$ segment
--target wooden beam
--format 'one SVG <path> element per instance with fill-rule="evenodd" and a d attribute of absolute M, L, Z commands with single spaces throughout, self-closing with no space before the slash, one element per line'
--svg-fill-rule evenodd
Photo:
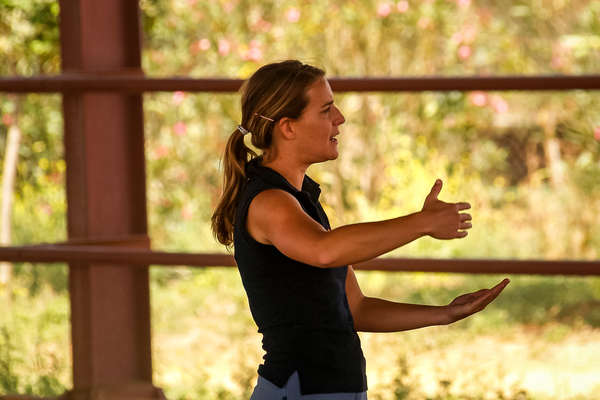
<path fill-rule="evenodd" d="M 31 92 L 45 93 L 90 92 L 105 92 L 138 93 L 164 91 L 215 92 L 231 93 L 239 90 L 243 81 L 239 79 L 215 78 L 194 79 L 187 77 L 153 78 L 144 76 L 141 71 L 133 69 L 100 71 L 92 73 L 70 72 L 54 76 L 20 77 L 0 77 L 0 92 L 26 93 Z M 472 91 L 476 90 L 493 91 L 544 91 L 583 90 L 600 90 L 600 75 L 583 75 L 579 76 L 557 75 L 540 76 L 461 76 L 443 77 L 439 76 L 425 77 L 332 77 L 328 78 L 333 90 L 337 92 L 409 92 L 432 91 Z"/>
<path fill-rule="evenodd" d="M 66 262 L 89 263 L 107 263 L 123 265 L 129 267 L 152 265 L 204 267 L 235 267 L 236 263 L 232 255 L 217 253 L 202 254 L 153 251 L 133 248 L 118 248 L 109 246 L 64 245 L 43 245 L 12 247 L 0 247 L 0 261 L 47 263 Z M 475 259 L 443 259 L 381 257 L 353 265 L 356 270 L 372 270 L 385 271 L 465 273 L 474 274 L 530 274 L 553 275 L 600 275 L 600 261 L 572 260 L 551 260 Z"/>

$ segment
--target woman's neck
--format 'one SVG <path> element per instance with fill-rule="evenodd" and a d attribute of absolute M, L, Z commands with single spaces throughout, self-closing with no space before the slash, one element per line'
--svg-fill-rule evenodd
<path fill-rule="evenodd" d="M 280 174 L 293 186 L 299 191 L 303 190 L 302 189 L 302 185 L 306 171 L 306 167 L 298 165 L 293 165 L 288 162 L 285 162 L 280 159 L 270 160 L 263 158 L 260 163 L 260 165 L 270 168 L 274 170 Z"/>

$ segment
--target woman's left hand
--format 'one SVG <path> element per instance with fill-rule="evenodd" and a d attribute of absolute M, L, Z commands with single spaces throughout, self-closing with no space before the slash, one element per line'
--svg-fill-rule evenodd
<path fill-rule="evenodd" d="M 454 299 L 450 304 L 446 306 L 447 315 L 448 319 L 448 323 L 452 323 L 469 316 L 484 309 L 487 305 L 493 301 L 507 285 L 511 281 L 507 278 L 506 278 L 491 289 L 482 289 L 472 293 L 464 294 Z"/>

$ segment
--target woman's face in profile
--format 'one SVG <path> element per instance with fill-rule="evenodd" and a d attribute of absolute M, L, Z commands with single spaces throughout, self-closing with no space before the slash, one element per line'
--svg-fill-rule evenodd
<path fill-rule="evenodd" d="M 339 126 L 345 122 L 345 119 L 341 112 L 334 104 L 332 90 L 325 77 L 319 79 L 309 86 L 307 93 L 309 102 L 301 115 L 294 123 L 294 129 L 298 131 L 298 143 L 300 150 L 310 158 L 309 162 L 321 162 L 336 159 L 338 155 L 338 148 L 337 138 L 333 137 L 339 134 Z"/>

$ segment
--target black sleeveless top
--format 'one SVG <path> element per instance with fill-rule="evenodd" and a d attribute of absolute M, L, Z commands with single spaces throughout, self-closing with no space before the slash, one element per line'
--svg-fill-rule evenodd
<path fill-rule="evenodd" d="M 261 191 L 269 189 L 280 189 L 291 193 L 300 203 L 304 211 L 325 228 L 330 229 L 329 221 L 318 200 L 320 193 L 319 185 L 305 174 L 301 192 L 292 186 L 282 175 L 270 168 L 260 165 L 261 157 L 256 157 L 246 165 L 246 181 L 238 198 L 234 230 L 234 255 L 249 302 L 251 312 L 259 332 L 263 334 L 264 363 L 259 366 L 258 374 L 282 388 L 292 373 L 298 371 L 302 394 L 349 392 L 362 392 L 367 390 L 366 363 L 362 352 L 360 340 L 355 330 L 345 291 L 345 282 L 348 267 L 320 268 L 291 259 L 280 252 L 276 247 L 258 242 L 246 231 L 246 216 L 251 201 Z"/>

